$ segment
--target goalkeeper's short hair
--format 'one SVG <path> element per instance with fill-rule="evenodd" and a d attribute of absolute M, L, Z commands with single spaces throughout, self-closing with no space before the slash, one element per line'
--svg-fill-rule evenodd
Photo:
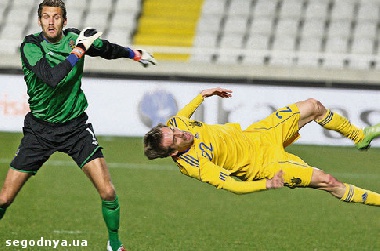
<path fill-rule="evenodd" d="M 38 9 L 38 17 L 41 18 L 42 16 L 42 8 L 45 7 L 60 7 L 62 10 L 63 19 L 67 20 L 67 13 L 65 3 L 61 0 L 42 0 L 44 1 L 40 3 Z"/>

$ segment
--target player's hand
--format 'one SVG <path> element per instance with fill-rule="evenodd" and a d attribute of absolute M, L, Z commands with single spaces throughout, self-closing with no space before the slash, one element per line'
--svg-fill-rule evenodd
<path fill-rule="evenodd" d="M 217 88 L 213 88 L 204 90 L 201 92 L 201 95 L 205 98 L 215 95 L 216 95 L 223 98 L 228 98 L 232 96 L 232 90 L 222 88 L 218 87 Z"/>
<path fill-rule="evenodd" d="M 134 60 L 140 62 L 144 67 L 148 67 L 150 65 L 148 64 L 156 65 L 156 61 L 154 57 L 149 53 L 145 50 L 141 49 L 136 49 L 138 50 L 133 50 L 133 51 L 135 55 L 133 59 Z"/>
<path fill-rule="evenodd" d="M 98 32 L 96 29 L 92 28 L 84 28 L 80 33 L 76 41 L 76 46 L 80 46 L 79 47 L 83 46 L 86 51 L 88 50 L 95 40 L 101 36 L 102 34 L 102 32 Z"/>
<path fill-rule="evenodd" d="M 281 169 L 280 171 L 276 173 L 272 179 L 268 179 L 266 185 L 267 189 L 273 189 L 280 188 L 284 186 L 283 172 Z"/>

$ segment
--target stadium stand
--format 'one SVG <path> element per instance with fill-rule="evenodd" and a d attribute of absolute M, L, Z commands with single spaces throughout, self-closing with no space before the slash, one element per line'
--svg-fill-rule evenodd
<path fill-rule="evenodd" d="M 189 1 L 167 0 L 66 0 L 69 22 L 69 27 L 83 28 L 87 26 L 92 26 L 104 31 L 103 37 L 117 43 L 135 46 L 143 46 L 152 50 L 159 61 L 177 61 L 224 65 L 230 64 L 318 68 L 323 69 L 351 69 L 368 70 L 380 68 L 379 48 L 380 0 L 203 0 Z M 39 31 L 36 15 L 36 0 L 1 0 L 0 8 L 0 54 L 18 54 L 18 47 L 24 35 Z"/>

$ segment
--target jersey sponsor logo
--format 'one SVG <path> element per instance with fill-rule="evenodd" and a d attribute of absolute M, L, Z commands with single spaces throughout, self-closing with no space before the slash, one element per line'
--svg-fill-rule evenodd
<path fill-rule="evenodd" d="M 213 154 L 213 147 L 211 143 L 210 144 L 209 146 L 207 145 L 203 142 L 202 141 L 199 145 L 199 150 L 200 148 L 203 157 L 207 157 L 210 161 L 212 160 L 214 155 Z"/>
<path fill-rule="evenodd" d="M 225 181 L 226 179 L 229 175 L 223 172 L 220 172 L 219 177 L 220 180 Z"/>
<path fill-rule="evenodd" d="M 74 40 L 69 40 L 69 45 L 71 49 L 74 49 L 76 46 L 76 41 Z"/>
<path fill-rule="evenodd" d="M 302 183 L 302 179 L 297 177 L 293 177 L 289 183 L 285 183 L 284 185 L 290 188 L 294 188 L 298 186 Z"/>
<path fill-rule="evenodd" d="M 202 127 L 203 123 L 202 125 L 202 122 L 196 121 L 190 121 L 190 123 L 189 123 L 191 127 Z"/>
<path fill-rule="evenodd" d="M 276 116 L 280 119 L 284 118 L 279 114 L 282 113 L 289 113 L 293 111 L 289 108 L 291 107 L 286 106 L 288 107 L 286 107 L 283 109 L 279 110 L 276 112 Z"/>

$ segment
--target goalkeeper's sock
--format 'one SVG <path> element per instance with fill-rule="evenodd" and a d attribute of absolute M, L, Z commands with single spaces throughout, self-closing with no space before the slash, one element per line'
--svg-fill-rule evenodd
<path fill-rule="evenodd" d="M 114 201 L 108 201 L 102 200 L 102 212 L 104 220 L 108 229 L 109 238 L 110 244 L 113 250 L 118 250 L 118 249 L 122 244 L 119 239 L 119 233 L 118 235 L 120 216 L 120 209 L 118 199 L 117 195 Z"/>
<path fill-rule="evenodd" d="M 0 221 L 2 219 L 7 209 L 8 208 L 4 207 L 6 208 L 0 207 Z"/>
<path fill-rule="evenodd" d="M 348 184 L 345 183 L 346 189 L 345 193 L 344 194 L 341 199 L 342 201 L 347 202 L 361 203 L 363 204 L 375 206 L 380 206 L 380 194 L 371 191 L 356 187 L 356 186 Z"/>
<path fill-rule="evenodd" d="M 320 120 L 316 120 L 317 123 L 326 129 L 331 130 L 337 131 L 338 132 L 347 138 L 351 139 L 356 144 L 364 139 L 365 136 L 363 130 L 355 126 L 346 118 L 336 113 L 334 113 L 329 110 L 328 109 L 324 118 Z"/>

